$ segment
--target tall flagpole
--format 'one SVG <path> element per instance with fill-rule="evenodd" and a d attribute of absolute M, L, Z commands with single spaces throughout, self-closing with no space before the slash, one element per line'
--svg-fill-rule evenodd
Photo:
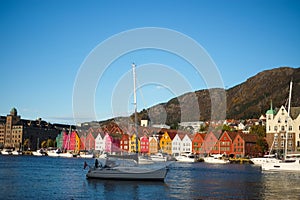
<path fill-rule="evenodd" d="M 134 94 L 134 108 L 135 116 L 135 120 L 134 124 L 135 122 L 136 138 L 136 153 L 138 153 L 138 132 L 137 117 L 137 104 L 136 89 L 136 76 L 135 67 L 136 67 L 135 63 L 132 63 L 133 77 Z"/>

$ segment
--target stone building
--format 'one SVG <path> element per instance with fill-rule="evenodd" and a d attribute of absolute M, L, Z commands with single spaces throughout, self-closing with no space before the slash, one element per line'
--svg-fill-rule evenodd
<path fill-rule="evenodd" d="M 23 131 L 23 127 L 20 116 L 17 115 L 17 111 L 16 108 L 12 108 L 9 114 L 4 119 L 2 116 L 2 119 L 0 123 L 0 147 L 5 148 L 14 148 L 18 149 L 21 147 L 22 141 Z"/>
<path fill-rule="evenodd" d="M 287 148 L 288 152 L 293 152 L 300 151 L 300 107 L 292 107 L 290 113 L 290 117 L 288 117 L 288 112 L 284 106 L 281 106 L 280 109 L 274 110 L 271 105 L 270 109 L 266 113 L 266 137 L 269 147 L 278 152 L 282 152 L 285 148 L 286 142 L 286 134 L 288 131 L 287 138 Z"/>
<path fill-rule="evenodd" d="M 52 124 L 42 120 L 41 118 L 34 120 L 21 119 L 21 117 L 17 113 L 17 108 L 12 108 L 10 112 L 7 116 L 0 116 L 0 148 L 13 148 L 18 150 L 22 148 L 22 150 L 26 149 L 35 150 L 40 148 L 42 142 L 51 139 L 55 141 L 56 136 L 63 130 L 69 128 L 69 125 L 59 124 Z"/>

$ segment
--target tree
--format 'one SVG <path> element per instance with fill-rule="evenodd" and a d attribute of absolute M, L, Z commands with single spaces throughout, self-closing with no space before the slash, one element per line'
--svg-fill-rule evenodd
<path fill-rule="evenodd" d="M 208 126 L 206 123 L 205 125 L 201 124 L 199 130 L 199 132 L 207 132 L 208 128 Z"/>
<path fill-rule="evenodd" d="M 268 145 L 266 139 L 265 140 L 266 134 L 266 130 L 265 126 L 259 125 L 255 125 L 253 126 L 252 126 L 250 130 L 250 134 L 254 134 L 258 136 L 258 138 L 256 142 L 256 150 L 261 153 L 267 152 L 268 150 Z"/>
<path fill-rule="evenodd" d="M 250 130 L 250 134 L 255 134 L 259 137 L 264 137 L 262 138 L 266 137 L 266 130 L 265 126 L 261 125 L 256 125 L 252 126 Z"/>
<path fill-rule="evenodd" d="M 227 131 L 231 131 L 232 130 L 230 126 L 225 124 L 222 126 L 222 132 Z"/>
<path fill-rule="evenodd" d="M 42 148 L 46 148 L 47 146 L 47 141 L 42 141 L 41 146 Z"/>
<path fill-rule="evenodd" d="M 26 140 L 25 138 L 23 145 L 25 149 L 28 149 L 30 144 L 30 140 L 28 137 Z"/>
<path fill-rule="evenodd" d="M 47 147 L 54 147 L 55 145 L 54 146 L 54 141 L 52 139 L 48 139 L 47 142 Z"/>

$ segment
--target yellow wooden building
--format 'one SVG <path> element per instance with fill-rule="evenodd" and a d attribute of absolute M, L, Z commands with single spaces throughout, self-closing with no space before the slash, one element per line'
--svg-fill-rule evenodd
<path fill-rule="evenodd" d="M 133 134 L 130 138 L 130 152 L 136 152 L 136 148 L 137 150 L 136 145 L 136 134 Z M 138 137 L 138 152 L 140 152 L 140 141 Z"/>

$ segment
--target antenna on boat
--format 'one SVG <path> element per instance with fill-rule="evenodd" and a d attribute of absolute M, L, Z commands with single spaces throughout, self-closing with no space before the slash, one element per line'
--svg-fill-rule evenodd
<path fill-rule="evenodd" d="M 134 108 L 135 118 L 134 125 L 135 123 L 136 137 L 136 153 L 138 153 L 138 133 L 137 118 L 137 104 L 136 89 L 136 71 L 135 73 L 136 64 L 134 63 L 132 63 L 133 78 L 134 94 Z"/>

